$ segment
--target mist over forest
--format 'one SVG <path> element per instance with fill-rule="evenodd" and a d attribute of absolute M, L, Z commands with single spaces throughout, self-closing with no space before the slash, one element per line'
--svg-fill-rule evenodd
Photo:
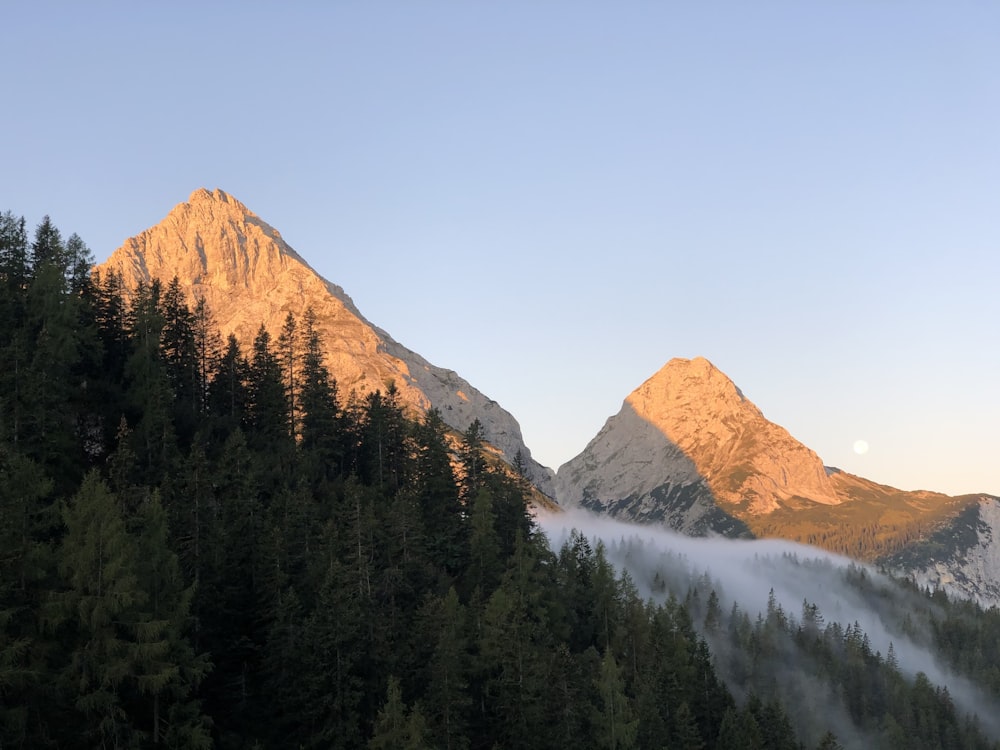
<path fill-rule="evenodd" d="M 0 470 L 0 748 L 289 748 L 475 750 L 575 747 L 701 750 L 999 749 L 992 710 L 1000 701 L 1000 613 L 891 580 L 840 558 L 785 543 L 689 539 L 583 516 L 537 514 L 539 495 L 520 456 L 508 465 L 488 443 L 478 418 L 461 431 L 447 425 L 438 410 L 409 413 L 393 383 L 362 394 L 342 391 L 327 364 L 314 310 L 287 315 L 277 331 L 261 325 L 249 345 L 221 334 L 205 299 L 189 300 L 176 277 L 125 289 L 121 275 L 93 271 L 91 254 L 80 236 L 64 238 L 48 217 L 30 235 L 25 221 L 8 212 L 0 216 Z"/>
<path fill-rule="evenodd" d="M 575 534 L 583 534 L 595 547 L 599 546 L 615 568 L 633 582 L 640 595 L 658 603 L 681 599 L 691 611 L 696 628 L 711 646 L 721 676 L 735 693 L 746 696 L 767 682 L 780 695 L 800 733 L 813 734 L 824 724 L 838 727 L 838 738 L 846 748 L 876 747 L 879 738 L 852 719 L 837 685 L 830 683 L 817 667 L 816 658 L 797 639 L 803 632 L 817 634 L 822 631 L 859 639 L 862 649 L 878 660 L 884 660 L 908 680 L 925 680 L 950 696 L 960 711 L 971 716 L 994 739 L 1000 738 L 1000 718 L 996 717 L 997 696 L 947 662 L 934 640 L 933 624 L 950 616 L 943 602 L 926 592 L 864 564 L 818 548 L 778 539 L 754 540 L 683 536 L 664 528 L 626 523 L 575 508 L 564 513 L 539 513 L 537 520 L 555 550 L 571 542 Z M 740 653 L 726 633 L 738 630 L 747 620 L 759 626 L 771 624 L 770 647 L 777 652 L 758 674 L 749 675 Z"/>

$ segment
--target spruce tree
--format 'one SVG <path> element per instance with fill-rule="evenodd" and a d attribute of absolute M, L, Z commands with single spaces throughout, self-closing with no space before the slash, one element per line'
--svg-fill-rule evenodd
<path fill-rule="evenodd" d="M 177 557 L 169 547 L 166 514 L 156 494 L 142 507 L 137 570 L 138 584 L 145 600 L 137 627 L 143 641 L 136 650 L 137 689 L 146 699 L 148 734 L 154 746 L 161 744 L 174 748 L 210 748 L 212 744 L 206 719 L 201 715 L 200 702 L 194 698 L 195 691 L 211 667 L 207 655 L 196 655 L 188 636 L 192 624 L 190 616 L 193 588 L 184 584 Z"/>
<path fill-rule="evenodd" d="M 114 497 L 96 472 L 89 472 L 73 501 L 66 506 L 63 516 L 67 531 L 60 553 L 60 566 L 67 591 L 60 597 L 65 633 L 73 639 L 69 660 L 61 675 L 82 719 L 78 732 L 89 744 L 116 747 L 129 746 L 138 741 L 137 732 L 125 710 L 130 691 L 135 689 L 138 637 L 138 613 L 146 602 L 138 582 L 134 541 L 126 533 L 124 521 Z"/>
<path fill-rule="evenodd" d="M 304 352 L 302 364 L 300 405 L 301 409 L 301 447 L 305 472 L 315 486 L 327 481 L 344 471 L 344 449 L 336 383 L 331 377 L 325 364 L 314 311 L 309 308 L 304 319 Z"/>
<path fill-rule="evenodd" d="M 454 576 L 468 562 L 468 551 L 465 543 L 467 510 L 460 501 L 446 441 L 446 427 L 437 409 L 431 409 L 415 430 L 416 464 L 415 474 L 416 492 L 427 537 L 427 549 L 434 566 Z"/>
<path fill-rule="evenodd" d="M 469 657 L 466 632 L 466 614 L 454 588 L 450 588 L 444 599 L 434 599 L 428 616 L 436 641 L 428 669 L 425 704 L 428 718 L 438 746 L 444 750 L 464 750 L 470 746 L 466 734 L 471 701 L 468 692 L 468 673 Z"/>
<path fill-rule="evenodd" d="M 45 684 L 50 645 L 43 629 L 43 607 L 53 588 L 54 561 L 50 543 L 57 518 L 50 496 L 52 483 L 46 479 L 36 463 L 0 447 L 0 746 L 20 747 L 40 743 L 46 723 L 55 712 L 44 708 L 53 704 Z"/>
<path fill-rule="evenodd" d="M 612 750 L 624 750 L 635 746 L 635 742 L 638 724 L 630 698 L 626 695 L 621 671 L 610 649 L 604 653 L 597 683 L 597 687 L 600 698 L 600 704 L 594 717 L 595 737 L 598 746 Z"/>

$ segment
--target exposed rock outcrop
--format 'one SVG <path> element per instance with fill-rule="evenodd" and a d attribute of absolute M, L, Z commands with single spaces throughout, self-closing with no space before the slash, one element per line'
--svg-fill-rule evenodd
<path fill-rule="evenodd" d="M 184 203 L 179 204 L 159 224 L 126 241 L 99 269 L 120 272 L 127 290 L 158 277 L 164 285 L 176 276 L 189 301 L 204 297 L 224 337 L 232 332 L 247 352 L 262 323 L 276 338 L 289 311 L 300 320 L 308 308 L 314 309 L 329 368 L 344 397 L 353 391 L 360 395 L 394 384 L 405 407 L 415 415 L 436 407 L 448 425 L 461 432 L 477 417 L 483 425 L 485 437 L 510 463 L 520 450 L 534 483 L 543 492 L 552 496 L 552 471 L 532 460 L 515 418 L 452 371 L 436 367 L 366 320 L 343 289 L 318 275 L 282 238 L 280 233 L 224 191 L 199 189 Z"/>
<path fill-rule="evenodd" d="M 672 360 L 627 397 L 619 414 L 611 418 L 582 454 L 558 469 L 557 496 L 561 503 L 616 510 L 639 521 L 663 516 L 674 528 L 691 533 L 733 523 L 718 516 L 760 515 L 772 512 L 794 498 L 831 506 L 840 502 L 818 455 L 794 439 L 784 428 L 768 421 L 727 376 L 703 358 Z"/>
<path fill-rule="evenodd" d="M 580 506 L 628 521 L 661 524 L 690 535 L 771 536 L 812 544 L 858 559 L 877 562 L 924 585 L 943 588 L 951 594 L 978 600 L 983 606 L 1000 605 L 1000 499 L 989 495 L 952 497 L 932 492 L 906 492 L 824 466 L 818 455 L 762 415 L 729 378 L 704 359 L 674 359 L 627 397 L 620 412 L 611 418 L 580 455 L 560 467 L 556 479 L 557 500 L 565 506 Z"/>

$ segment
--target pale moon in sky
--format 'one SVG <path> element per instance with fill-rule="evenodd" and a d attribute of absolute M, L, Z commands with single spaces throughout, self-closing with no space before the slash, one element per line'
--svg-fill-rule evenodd
<path fill-rule="evenodd" d="M 858 440 L 853 443 L 853 448 L 856 454 L 861 455 L 866 454 L 869 448 L 869 444 L 864 440 Z"/>

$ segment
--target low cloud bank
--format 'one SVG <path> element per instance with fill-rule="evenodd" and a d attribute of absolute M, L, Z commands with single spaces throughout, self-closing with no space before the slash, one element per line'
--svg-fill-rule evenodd
<path fill-rule="evenodd" d="M 995 738 L 1000 737 L 1000 722 L 995 715 L 995 702 L 975 682 L 953 673 L 934 656 L 931 634 L 910 614 L 937 606 L 926 596 L 852 560 L 812 547 L 782 540 L 740 540 L 686 537 L 658 527 L 627 524 L 583 511 L 572 510 L 565 513 L 539 515 L 536 520 L 548 537 L 552 550 L 558 552 L 574 528 L 585 535 L 593 546 L 603 542 L 608 560 L 620 571 L 627 571 L 642 596 L 661 602 L 671 595 L 682 600 L 693 590 L 698 592 L 702 605 L 712 589 L 717 595 L 722 612 L 728 617 L 735 605 L 753 621 L 778 605 L 788 617 L 801 622 L 804 602 L 813 606 L 826 624 L 838 623 L 844 628 L 862 629 L 873 651 L 887 657 L 891 646 L 900 671 L 911 678 L 922 672 L 932 683 L 947 689 L 961 712 L 977 715 L 982 729 Z M 790 710 L 822 711 L 828 724 L 839 727 L 838 735 L 845 747 L 870 747 L 870 740 L 854 727 L 843 709 L 841 697 L 807 679 L 804 670 L 796 670 L 794 645 L 787 643 L 781 664 L 774 664 L 774 678 L 780 681 L 782 697 L 800 705 L 789 705 Z M 727 674 L 726 642 L 695 622 L 714 650 L 721 675 L 734 688 L 733 674 Z M 801 728 L 808 736 L 813 728 L 807 725 Z"/>

